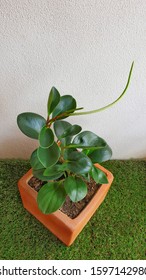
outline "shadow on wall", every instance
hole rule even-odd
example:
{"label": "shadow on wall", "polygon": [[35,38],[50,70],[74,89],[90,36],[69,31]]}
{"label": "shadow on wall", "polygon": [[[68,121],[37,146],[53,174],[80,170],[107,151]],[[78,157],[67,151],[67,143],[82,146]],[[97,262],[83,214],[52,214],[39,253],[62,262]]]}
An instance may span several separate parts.
{"label": "shadow on wall", "polygon": [[0,151],[0,158],[3,159],[10,159],[14,158],[21,159],[29,159],[31,155],[31,153],[35,150],[38,145],[37,140],[35,141],[32,139],[26,138],[24,137],[20,138],[22,137],[17,138],[19,137],[12,138],[12,137],[2,142],[1,140],[0,146],[3,148]]}

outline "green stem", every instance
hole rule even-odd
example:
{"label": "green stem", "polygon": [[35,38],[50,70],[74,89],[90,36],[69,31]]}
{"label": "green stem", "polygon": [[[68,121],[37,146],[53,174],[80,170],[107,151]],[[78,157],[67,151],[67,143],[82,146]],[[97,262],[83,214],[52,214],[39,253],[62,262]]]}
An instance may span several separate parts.
{"label": "green stem", "polygon": [[126,91],[128,88],[130,81],[131,77],[134,64],[134,62],[132,62],[132,63],[129,74],[126,86],[125,87],[125,88],[120,96],[113,102],[105,106],[98,109],[93,110],[84,112],[76,113],[68,114],[71,116],[84,115],[96,113],[104,110],[112,106],[118,102],[124,95],[126,92]]}
{"label": "green stem", "polygon": [[72,109],[62,113],[63,114],[58,115],[55,117],[51,119],[48,118],[47,122],[48,123],[46,124],[51,126],[51,124],[62,117],[67,117],[74,111],[81,110],[84,108],[82,107],[80,108]]}

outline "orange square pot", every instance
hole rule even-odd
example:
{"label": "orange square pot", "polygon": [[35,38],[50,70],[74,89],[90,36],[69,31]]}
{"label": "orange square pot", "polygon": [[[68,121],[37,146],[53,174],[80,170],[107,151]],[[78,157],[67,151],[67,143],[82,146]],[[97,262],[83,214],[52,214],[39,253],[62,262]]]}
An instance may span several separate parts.
{"label": "orange square pot", "polygon": [[28,184],[28,182],[33,175],[31,169],[18,181],[18,186],[23,204],[24,208],[25,208],[34,216],[47,228],[55,235],[65,244],[69,247],[74,241],[83,228],[103,201],[110,187],[113,180],[113,174],[98,164],[94,165],[107,174],[108,184],[102,184],[93,197],[87,205],[76,218],[72,219],[70,218],[59,210],[51,214],[43,214],[39,209],[37,203],[37,192],[32,188]]}

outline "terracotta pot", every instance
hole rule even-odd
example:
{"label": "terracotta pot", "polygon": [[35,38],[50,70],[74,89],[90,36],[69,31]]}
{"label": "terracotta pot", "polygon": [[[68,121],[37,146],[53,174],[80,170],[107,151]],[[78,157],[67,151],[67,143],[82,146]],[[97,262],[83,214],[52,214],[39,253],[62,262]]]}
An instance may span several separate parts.
{"label": "terracotta pot", "polygon": [[32,188],[28,184],[28,182],[33,175],[31,169],[18,181],[18,186],[23,204],[24,207],[55,235],[65,244],[69,247],[73,242],[94,213],[100,205],[104,199],[108,191],[113,180],[113,175],[107,170],[98,164],[94,164],[106,174],[109,183],[101,185],[101,186],[93,197],[85,208],[81,212],[76,218],[72,219],[70,218],[59,210],[51,214],[43,214],[39,209],[36,201],[37,197],[37,192]]}

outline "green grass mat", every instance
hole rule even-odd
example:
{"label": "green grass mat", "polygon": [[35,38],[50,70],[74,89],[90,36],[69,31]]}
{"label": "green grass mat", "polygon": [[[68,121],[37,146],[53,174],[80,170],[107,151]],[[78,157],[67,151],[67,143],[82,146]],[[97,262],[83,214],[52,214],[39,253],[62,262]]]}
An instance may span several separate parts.
{"label": "green grass mat", "polygon": [[85,227],[71,247],[67,247],[62,243],[39,222],[23,208],[17,186],[17,182],[22,175],[30,168],[28,161],[20,160],[0,160],[0,205],[1,217],[0,240],[0,259],[7,260],[32,260],[79,260],[94,260],[99,259],[103,260],[120,259],[132,260],[145,259],[144,247],[144,219],[145,205],[144,200],[145,178],[145,172],[146,162],[141,160],[115,161],[104,162],[104,166],[112,172],[115,178],[110,190],[105,200]]}

